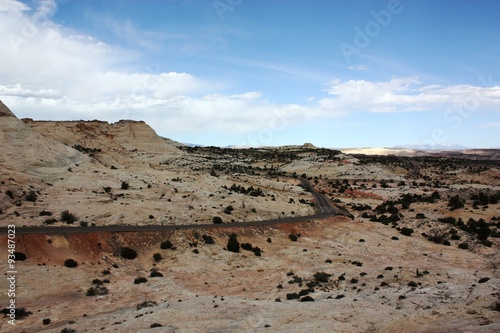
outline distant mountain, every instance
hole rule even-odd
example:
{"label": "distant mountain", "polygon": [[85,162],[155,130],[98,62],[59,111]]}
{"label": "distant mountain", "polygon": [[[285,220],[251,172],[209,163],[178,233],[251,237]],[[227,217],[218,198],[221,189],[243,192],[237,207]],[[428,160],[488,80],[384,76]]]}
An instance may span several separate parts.
{"label": "distant mountain", "polygon": [[408,144],[406,145],[402,145],[391,147],[394,148],[403,148],[407,149],[424,150],[437,150],[441,151],[446,150],[462,150],[471,149],[468,147],[457,144]]}

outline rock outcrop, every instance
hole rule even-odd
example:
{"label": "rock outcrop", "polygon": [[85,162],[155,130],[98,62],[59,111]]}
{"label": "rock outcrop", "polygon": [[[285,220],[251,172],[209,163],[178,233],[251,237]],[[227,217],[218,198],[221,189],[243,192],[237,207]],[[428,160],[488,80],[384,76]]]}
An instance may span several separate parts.
{"label": "rock outcrop", "polygon": [[73,164],[83,162],[86,157],[74,149],[62,143],[44,136],[34,131],[26,125],[11,112],[7,106],[0,101],[0,142],[2,142],[2,147],[0,151],[0,167],[13,170],[34,174],[57,173],[61,168],[65,169]]}

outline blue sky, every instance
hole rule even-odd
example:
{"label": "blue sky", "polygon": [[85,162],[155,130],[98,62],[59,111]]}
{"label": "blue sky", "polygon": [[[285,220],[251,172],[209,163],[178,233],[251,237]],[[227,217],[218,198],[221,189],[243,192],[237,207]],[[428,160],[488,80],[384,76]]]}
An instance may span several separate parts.
{"label": "blue sky", "polygon": [[405,0],[376,1],[210,0],[121,0],[109,1],[87,0],[43,0],[29,1],[1,0],[0,5],[0,98],[20,117],[52,120],[99,119],[113,122],[122,119],[145,120],[160,135],[184,142],[223,146],[230,145],[260,146],[310,143],[325,147],[388,147],[407,144],[458,144],[470,147],[500,147],[500,1]]}

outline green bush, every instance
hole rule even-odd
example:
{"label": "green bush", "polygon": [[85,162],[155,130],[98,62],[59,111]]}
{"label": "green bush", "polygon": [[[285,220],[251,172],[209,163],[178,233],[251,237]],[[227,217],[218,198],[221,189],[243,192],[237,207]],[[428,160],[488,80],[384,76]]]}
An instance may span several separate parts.
{"label": "green bush", "polygon": [[400,232],[402,234],[406,236],[411,236],[414,231],[413,229],[405,227],[403,227]]}
{"label": "green bush", "polygon": [[122,247],[120,253],[121,257],[125,258],[126,259],[132,260],[136,258],[137,257],[137,253],[134,249],[127,247]]}
{"label": "green bush", "polygon": [[66,261],[65,259],[64,265],[69,268],[74,268],[78,266],[78,264],[75,260],[71,259],[67,259]]}
{"label": "green bush", "polygon": [[233,252],[237,253],[240,252],[240,244],[237,239],[237,235],[234,233],[232,233],[229,237],[227,245],[227,250]]}
{"label": "green bush", "polygon": [[160,248],[163,249],[171,249],[173,246],[172,242],[169,240],[165,240],[165,241],[161,243]]}
{"label": "green bush", "polygon": [[134,280],[134,284],[138,284],[145,283],[148,281],[147,278],[143,277],[139,277],[135,279]]}
{"label": "green bush", "polygon": [[215,224],[219,224],[223,223],[222,218],[218,216],[214,216],[212,220],[213,223]]}
{"label": "green bush", "polygon": [[464,242],[462,243],[461,243],[457,246],[461,249],[469,249],[469,247],[468,243]]}
{"label": "green bush", "polygon": [[215,244],[215,241],[212,236],[204,234],[202,237],[205,243],[208,244]]}
{"label": "green bush", "polygon": [[36,193],[33,191],[31,191],[26,197],[26,201],[32,202],[36,202],[38,197]]}
{"label": "green bush", "polygon": [[62,222],[66,222],[67,224],[71,224],[78,220],[78,219],[75,215],[71,213],[67,210],[64,210],[61,214],[61,216],[60,217]]}

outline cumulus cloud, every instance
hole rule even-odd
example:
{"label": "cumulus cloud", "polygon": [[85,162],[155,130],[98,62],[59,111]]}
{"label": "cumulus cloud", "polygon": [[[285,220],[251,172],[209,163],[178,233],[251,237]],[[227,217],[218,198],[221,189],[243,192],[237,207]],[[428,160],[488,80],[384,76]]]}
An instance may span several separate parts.
{"label": "cumulus cloud", "polygon": [[353,112],[400,112],[434,110],[452,107],[457,108],[490,109],[500,104],[500,87],[481,87],[469,85],[454,85],[450,86],[424,85],[416,78],[394,78],[385,82],[374,82],[362,80],[351,80],[345,81],[335,80],[330,82],[326,91],[331,97],[323,98],[320,102],[320,107],[327,113],[340,115]]}

